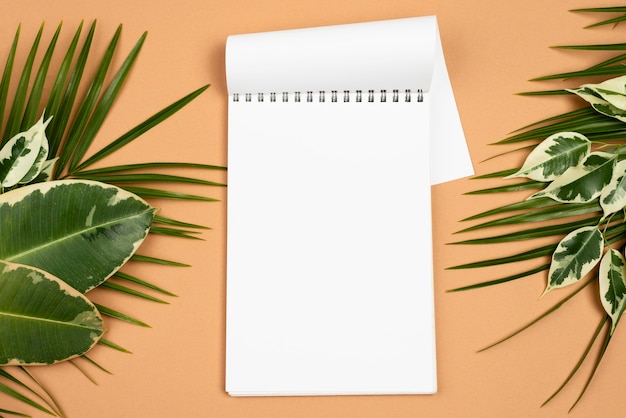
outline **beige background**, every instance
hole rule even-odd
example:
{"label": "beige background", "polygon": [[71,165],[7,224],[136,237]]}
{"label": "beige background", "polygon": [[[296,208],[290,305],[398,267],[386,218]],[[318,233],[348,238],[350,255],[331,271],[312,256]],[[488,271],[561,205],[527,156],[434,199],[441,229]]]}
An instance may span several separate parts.
{"label": "beige background", "polygon": [[[601,315],[593,289],[521,336],[480,355],[475,351],[525,323],[559,299],[555,294],[537,302],[546,278],[535,276],[501,286],[465,293],[446,293],[452,288],[509,273],[507,269],[448,271],[445,267],[506,251],[514,246],[471,248],[446,245],[461,226],[458,220],[506,201],[520,200],[524,195],[484,197],[463,196],[464,192],[496,183],[461,180],[433,188],[439,394],[432,396],[316,397],[233,399],[224,393],[225,273],[225,190],[184,186],[177,189],[221,198],[222,203],[186,203],[156,202],[163,214],[214,227],[196,242],[160,238],[150,239],[140,252],[193,264],[185,269],[133,266],[131,272],[159,284],[179,295],[166,306],[100,292],[94,298],[151,323],[149,330],[109,320],[109,338],[134,352],[130,356],[100,347],[90,354],[115,375],[111,376],[86,366],[100,386],[93,386],[69,363],[34,371],[51,388],[71,418],[146,417],[245,417],[563,417],[584,383],[589,363],[555,401],[543,408],[539,406],[565,378],[583,350]],[[101,146],[148,116],[205,83],[213,86],[183,111],[132,145],[126,152],[104,162],[110,164],[159,160],[225,164],[227,143],[224,50],[226,37],[231,34],[436,14],[458,106],[477,173],[488,173],[521,163],[521,153],[482,163],[486,158],[505,149],[488,146],[519,126],[569,109],[576,101],[546,98],[521,98],[512,93],[531,89],[561,87],[561,82],[538,86],[525,80],[532,77],[594,64],[601,55],[549,50],[555,44],[622,42],[621,29],[581,29],[594,20],[591,15],[567,13],[568,8],[615,5],[607,0],[578,0],[558,3],[541,0],[384,0],[281,0],[249,1],[240,0],[64,1],[41,0],[24,2],[4,2],[0,16],[0,60],[4,60],[17,25],[22,22],[22,53],[20,63],[42,20],[47,23],[46,41],[60,20],[65,24],[60,43],[66,45],[80,20],[99,20],[94,50],[100,54],[120,22],[124,25],[120,49],[126,54],[145,29],[150,33],[139,60],[97,142]],[[626,369],[622,350],[626,337],[618,331],[586,396],[570,416],[576,417],[621,416]],[[226,180],[220,173],[185,172],[213,180]],[[17,407],[2,397],[1,407]]]}

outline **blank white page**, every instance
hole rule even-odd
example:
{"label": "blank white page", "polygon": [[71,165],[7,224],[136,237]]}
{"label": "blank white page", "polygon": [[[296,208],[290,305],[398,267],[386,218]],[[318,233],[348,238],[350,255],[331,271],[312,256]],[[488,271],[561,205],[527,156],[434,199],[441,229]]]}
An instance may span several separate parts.
{"label": "blank white page", "polygon": [[[229,140],[226,374],[226,391],[234,396],[380,394],[436,393],[436,374],[431,240],[430,171],[431,78],[437,40],[435,18],[413,19],[230,37],[227,48],[227,74],[229,90]],[[347,72],[338,71],[345,57],[345,66],[355,66]],[[358,54],[340,53],[347,50],[362,51]],[[382,65],[376,58],[381,49]]]}

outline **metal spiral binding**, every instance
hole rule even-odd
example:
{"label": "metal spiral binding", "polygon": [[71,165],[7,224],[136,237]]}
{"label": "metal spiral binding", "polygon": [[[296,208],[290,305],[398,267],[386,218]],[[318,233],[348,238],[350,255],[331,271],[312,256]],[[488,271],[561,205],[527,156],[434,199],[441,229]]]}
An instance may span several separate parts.
{"label": "metal spiral binding", "polygon": [[[387,102],[389,97],[392,102],[401,102],[401,91],[397,89],[392,90],[390,95],[385,89],[379,91],[379,102]],[[298,91],[293,94],[295,103],[303,101],[302,96],[305,96],[305,101],[310,103],[314,101],[314,92],[310,91],[302,92]],[[355,102],[363,102],[365,98],[363,90],[355,90]],[[374,102],[376,97],[376,92],[373,90],[367,90],[367,102]],[[404,90],[404,102],[411,102],[413,92],[409,89]],[[332,90],[330,93],[330,102],[334,103],[338,101],[339,94],[337,90]],[[317,95],[318,102],[326,102],[326,91],[320,90]],[[351,90],[343,90],[343,102],[350,102]],[[416,102],[423,102],[423,91],[419,88],[416,92]],[[264,102],[265,98],[267,94],[260,92],[256,94],[256,102]],[[279,95],[282,102],[288,102],[290,94],[287,92],[283,92]],[[277,102],[277,93],[271,92],[269,95],[269,102]],[[253,93],[245,93],[244,97],[246,102],[252,102]],[[240,102],[240,94],[236,92],[233,96],[233,102]]]}

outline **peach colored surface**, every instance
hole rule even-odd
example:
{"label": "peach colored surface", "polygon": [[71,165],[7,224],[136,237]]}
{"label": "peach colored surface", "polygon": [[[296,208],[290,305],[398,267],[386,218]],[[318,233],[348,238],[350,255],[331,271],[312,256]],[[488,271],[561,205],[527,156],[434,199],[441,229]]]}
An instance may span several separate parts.
{"label": "peach colored surface", "polygon": [[[464,192],[492,183],[460,180],[433,188],[436,312],[439,392],[432,396],[230,398],[224,391],[226,191],[186,186],[179,190],[206,193],[223,201],[219,203],[186,203],[156,202],[163,214],[214,227],[197,242],[157,238],[147,241],[141,252],[193,264],[185,269],[134,266],[133,272],[178,294],[168,306],[115,297],[103,291],[93,297],[152,324],[151,330],[110,321],[108,338],[132,350],[131,356],[100,347],[90,354],[115,375],[108,375],[86,365],[100,386],[94,386],[68,363],[34,371],[54,392],[71,418],[128,417],[247,418],[382,417],[563,417],[583,386],[589,364],[551,404],[540,409],[541,403],[559,386],[581,354],[601,315],[595,295],[590,292],[525,333],[492,350],[477,355],[477,350],[531,319],[559,298],[552,294],[537,302],[546,278],[535,276],[497,287],[464,293],[447,293],[449,289],[506,274],[508,270],[446,271],[448,266],[506,252],[506,246],[473,248],[446,245],[461,226],[458,220],[504,202],[504,198],[462,196]],[[613,6],[609,0],[584,0],[549,2],[542,0],[297,0],[236,0],[68,1],[4,1],[0,18],[0,60],[4,60],[16,26],[22,22],[23,46],[29,44],[42,21],[48,24],[44,39],[49,39],[59,20],[65,23],[60,43],[67,44],[80,19],[99,21],[94,49],[100,54],[120,22],[124,25],[120,50],[127,53],[145,29],[149,32],[147,42],[115,108],[98,138],[100,146],[181,96],[209,82],[213,87],[184,110],[106,163],[162,160],[225,164],[227,139],[224,52],[226,36],[232,34],[437,14],[453,88],[477,173],[496,171],[520,163],[520,155],[478,163],[501,150],[487,145],[528,122],[567,110],[574,103],[566,100],[516,97],[512,93],[539,88],[525,79],[593,64],[596,56],[548,49],[555,44],[623,42],[620,29],[581,29],[593,21],[591,15],[567,13],[567,8]],[[571,417],[621,416],[626,370],[623,353],[625,334],[617,332],[593,383]],[[214,180],[227,180],[221,174],[190,173]],[[21,407],[2,398],[0,407]],[[539,86],[557,89],[561,82]]]}

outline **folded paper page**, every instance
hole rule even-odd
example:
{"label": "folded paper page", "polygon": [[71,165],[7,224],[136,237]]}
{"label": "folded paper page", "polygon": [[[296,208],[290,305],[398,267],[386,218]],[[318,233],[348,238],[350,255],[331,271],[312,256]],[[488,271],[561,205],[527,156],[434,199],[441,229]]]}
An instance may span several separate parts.
{"label": "folded paper page", "polygon": [[[446,68],[434,63],[441,54],[435,17],[425,17],[388,21],[235,36],[228,38],[226,56],[229,97],[229,161],[226,366],[226,391],[235,396],[378,394],[435,393],[436,383],[430,201],[431,161],[429,149],[435,140],[465,146],[461,128],[448,121],[457,136],[431,139],[431,123],[437,122],[432,105],[448,106],[446,118],[456,113],[453,98],[435,101],[435,80],[442,86],[441,94],[452,94],[447,77],[433,74]],[[460,169],[458,177],[471,174],[471,163]]]}

